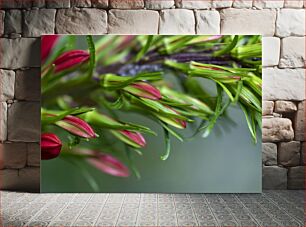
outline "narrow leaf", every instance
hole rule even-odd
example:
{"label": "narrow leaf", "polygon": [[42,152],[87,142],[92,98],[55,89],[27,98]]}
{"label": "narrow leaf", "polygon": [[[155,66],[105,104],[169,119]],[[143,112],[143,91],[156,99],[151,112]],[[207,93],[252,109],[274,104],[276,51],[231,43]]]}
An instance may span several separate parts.
{"label": "narrow leaf", "polygon": [[164,128],[164,135],[166,147],[166,151],[165,154],[161,156],[161,160],[167,160],[170,154],[171,150],[171,146],[170,135],[168,131]]}

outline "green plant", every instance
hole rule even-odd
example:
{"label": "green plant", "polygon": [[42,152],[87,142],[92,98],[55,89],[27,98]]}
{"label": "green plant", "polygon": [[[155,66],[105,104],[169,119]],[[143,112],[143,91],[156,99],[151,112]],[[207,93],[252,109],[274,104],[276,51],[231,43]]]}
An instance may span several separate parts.
{"label": "green plant", "polygon": [[[191,138],[185,138],[177,132],[195,123],[194,135],[201,133],[204,138],[208,136],[218,122],[218,119],[226,116],[226,109],[231,105],[239,106],[245,115],[251,137],[256,144],[257,130],[261,128],[261,99],[262,95],[261,62],[261,36],[193,36],[189,35],[177,36],[114,36],[109,35],[96,37],[88,36],[43,36],[42,41],[42,98],[42,132],[59,135],[62,141],[62,145],[58,147],[59,141],[54,144],[56,155],[59,150],[61,157],[80,166],[82,162],[87,161],[104,172],[112,175],[125,177],[129,175],[129,169],[112,155],[119,152],[125,153],[128,165],[139,178],[139,173],[133,163],[133,155],[142,153],[141,149],[147,144],[143,134],[157,135],[149,127],[135,123],[126,122],[118,117],[118,113],[133,112],[138,113],[155,121],[163,128],[166,147],[165,152],[160,158],[165,161],[170,155],[172,137],[182,141]],[[215,95],[208,91],[198,82],[202,80],[214,82],[216,89]],[[169,74],[174,75],[179,85],[178,88],[164,78]],[[77,41],[87,40],[87,50],[79,50]],[[52,142],[42,146],[42,152],[54,151]],[[118,151],[114,144],[118,142],[124,143],[125,149]],[[94,189],[98,188],[93,180],[88,180]],[[86,177],[90,178],[86,170],[82,168]],[[201,123],[197,124],[195,119],[200,119]]]}

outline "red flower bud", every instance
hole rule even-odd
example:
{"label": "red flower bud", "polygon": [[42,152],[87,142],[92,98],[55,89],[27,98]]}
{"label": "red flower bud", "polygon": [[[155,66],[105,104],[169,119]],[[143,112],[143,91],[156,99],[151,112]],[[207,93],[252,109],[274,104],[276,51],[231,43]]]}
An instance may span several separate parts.
{"label": "red flower bud", "polygon": [[54,62],[55,66],[55,72],[59,72],[70,69],[83,63],[87,61],[90,57],[89,53],[87,51],[83,50],[73,50],[64,53],[57,58]]}
{"label": "red flower bud", "polygon": [[77,117],[70,115],[68,115],[61,120],[55,123],[55,124],[73,134],[80,137],[87,138],[95,138],[96,136],[95,132],[89,124],[83,120]]}
{"label": "red flower bud", "polygon": [[154,100],[158,100],[162,98],[161,94],[159,90],[153,86],[147,83],[143,82],[136,82],[124,88],[124,90],[129,92],[130,93],[135,95],[141,97]]}
{"label": "red flower bud", "polygon": [[132,141],[141,147],[144,147],[146,144],[145,138],[143,137],[141,133],[137,132],[133,132],[126,130],[123,130],[119,131],[119,132],[130,140]]}
{"label": "red flower bud", "polygon": [[43,160],[47,160],[55,158],[60,154],[61,149],[62,145],[61,141],[55,134],[49,133],[43,133],[41,136],[41,159]]}
{"label": "red flower bud", "polygon": [[52,49],[59,37],[58,35],[43,35],[41,39],[41,61],[44,62],[46,60],[50,53]]}
{"label": "red flower bud", "polygon": [[128,168],[117,159],[111,155],[110,154],[106,154],[99,152],[90,152],[94,154],[94,157],[90,158],[87,159],[88,162],[95,167],[103,172],[108,174],[111,175],[119,177],[127,177],[130,175],[129,170]]}

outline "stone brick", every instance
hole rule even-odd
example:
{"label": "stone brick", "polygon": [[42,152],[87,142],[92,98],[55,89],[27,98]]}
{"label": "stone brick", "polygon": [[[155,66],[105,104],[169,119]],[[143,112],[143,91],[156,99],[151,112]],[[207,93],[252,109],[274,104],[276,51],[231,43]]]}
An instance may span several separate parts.
{"label": "stone brick", "polygon": [[295,140],[301,141],[305,141],[305,101],[298,103],[298,110],[295,116],[294,122],[295,136]]}
{"label": "stone brick", "polygon": [[282,142],[279,144],[278,153],[278,161],[280,165],[287,166],[298,166],[300,163],[300,142],[296,141],[291,141],[289,142]]}
{"label": "stone brick", "polygon": [[271,0],[273,1],[269,0],[254,0],[253,2],[253,6],[257,8],[257,9],[270,8],[282,8],[284,4],[284,0]]}
{"label": "stone brick", "polygon": [[290,119],[282,118],[263,118],[262,122],[263,124],[262,134],[262,138],[263,142],[272,142],[287,141],[291,141],[294,137],[294,132],[292,127],[292,123]]}
{"label": "stone brick", "polygon": [[177,8],[194,9],[207,9],[212,8],[212,1],[210,0],[201,1],[189,0],[176,0],[176,6]]}
{"label": "stone brick", "polygon": [[46,5],[45,0],[32,0],[32,7],[37,8],[44,8]]}
{"label": "stone brick", "polygon": [[1,37],[4,33],[4,25],[5,15],[5,11],[1,10],[0,11],[0,35]]}
{"label": "stone brick", "polygon": [[166,0],[168,1],[160,0],[145,0],[145,8],[148,9],[152,9],[156,10],[163,9],[173,8],[175,4],[175,1],[173,0]]}
{"label": "stone brick", "polygon": [[252,8],[252,1],[248,0],[234,0],[233,3],[233,7],[236,8]]}
{"label": "stone brick", "polygon": [[275,10],[267,9],[260,10],[244,9],[238,9],[233,8],[229,9],[225,9],[220,11],[221,21],[221,33],[224,34],[260,34],[266,36],[273,36],[275,28],[276,12]]}
{"label": "stone brick", "polygon": [[72,7],[91,7],[91,0],[70,0],[70,3]]}
{"label": "stone brick", "polygon": [[289,168],[288,175],[288,189],[304,189],[304,176],[305,178],[304,171],[304,166],[301,166],[297,167],[293,167]]}
{"label": "stone brick", "polygon": [[305,148],[305,142],[302,142],[301,151],[300,150],[301,154],[301,160],[300,161],[301,165],[304,165],[305,167],[306,163],[305,151],[306,153]]}
{"label": "stone brick", "polygon": [[274,111],[273,116],[274,117],[280,117],[281,119],[282,115],[283,114],[275,113]]}
{"label": "stone brick", "polygon": [[262,146],[262,163],[267,166],[270,166],[277,165],[277,145],[273,143],[263,143]]}
{"label": "stone brick", "polygon": [[6,12],[4,23],[4,32],[5,34],[18,33],[22,33],[22,14],[21,10],[10,10]]}
{"label": "stone brick", "polygon": [[107,8],[108,6],[108,0],[91,0],[92,6],[95,8]]}
{"label": "stone brick", "polygon": [[107,32],[107,15],[106,11],[98,9],[94,9],[80,8],[82,9],[74,8],[69,9],[59,9],[56,18],[56,33],[64,34],[68,33],[79,34],[101,34]]}
{"label": "stone brick", "polygon": [[263,66],[275,66],[279,64],[280,52],[280,38],[274,37],[262,37],[262,48]]}
{"label": "stone brick", "polygon": [[1,102],[0,105],[0,142],[2,142],[6,140],[7,138],[7,103],[5,102]]}
{"label": "stone brick", "polygon": [[233,2],[232,0],[221,0],[223,1],[217,0],[212,0],[212,8],[228,8],[232,6]]}
{"label": "stone brick", "polygon": [[303,0],[284,0],[284,7],[287,8],[303,8]]}
{"label": "stone brick", "polygon": [[262,175],[263,173],[263,189],[287,189],[287,170],[288,169],[277,166],[265,166],[264,165]]}
{"label": "stone brick", "polygon": [[196,29],[196,33],[199,34],[208,34],[206,35],[213,34],[219,34],[220,32],[220,16],[218,11],[198,10],[195,12],[197,24]]}
{"label": "stone brick", "polygon": [[56,0],[45,0],[47,8],[70,8],[70,0],[60,0],[62,1]]}
{"label": "stone brick", "polygon": [[2,190],[10,190],[28,192],[39,192],[40,190],[40,168],[34,167],[28,167],[19,170],[7,169],[1,170],[0,173],[1,185],[0,185]]}
{"label": "stone brick", "polygon": [[24,16],[23,36],[26,37],[40,37],[42,33],[43,34],[54,34],[55,24],[55,18],[56,10],[54,9],[35,9],[33,10],[25,11]]}
{"label": "stone brick", "polygon": [[40,40],[35,38],[26,38],[8,39],[0,38],[0,48],[2,56],[0,63],[0,68],[8,68],[15,69],[27,67],[40,67]]}
{"label": "stone brick", "polygon": [[34,166],[39,167],[40,165],[40,159],[41,161],[40,154],[40,147],[39,143],[28,143],[27,146],[28,153],[27,158],[27,166]]}
{"label": "stone brick", "polygon": [[12,104],[12,106],[8,110],[8,140],[16,142],[40,142],[40,102],[17,102]]}
{"label": "stone brick", "polygon": [[0,188],[3,190],[13,190],[11,189],[15,190],[15,187],[18,183],[18,170],[10,169],[3,169],[5,170],[0,170],[0,177],[1,181]]}
{"label": "stone brick", "polygon": [[305,65],[305,37],[288,37],[282,39],[281,57],[279,66],[282,68],[291,68],[304,67]]}
{"label": "stone brick", "polygon": [[281,9],[278,13],[277,17],[276,26],[276,35],[280,37],[295,36],[304,36],[305,34],[305,10],[303,9]]}
{"label": "stone brick", "polygon": [[109,28],[109,33],[114,34],[157,34],[158,32],[159,16],[158,12],[150,10],[109,10],[109,20],[108,24]]}
{"label": "stone brick", "polygon": [[263,101],[262,104],[262,115],[272,115],[273,113],[274,106],[274,102],[272,101]]}
{"label": "stone brick", "polygon": [[195,19],[193,11],[185,9],[167,9],[161,11],[161,14],[159,32],[161,34],[195,34]]}
{"label": "stone brick", "polygon": [[41,73],[40,68],[30,68],[32,69],[24,70],[20,70],[16,71],[15,93],[15,98],[19,100],[38,101],[40,101],[41,96],[40,85]]}
{"label": "stone brick", "polygon": [[0,69],[0,101],[5,101],[14,99],[14,90],[15,76],[15,72],[11,70],[4,70]]}
{"label": "stone brick", "polygon": [[267,68],[263,68],[263,99],[266,100],[305,100],[305,73],[303,69],[287,69]]}
{"label": "stone brick", "polygon": [[26,166],[27,154],[27,147],[25,143],[9,143],[1,144],[0,142],[0,167],[1,169],[6,168],[18,169],[23,168]]}
{"label": "stone brick", "polygon": [[284,101],[280,100],[275,102],[275,112],[280,113],[291,113],[297,111],[297,107],[295,103],[290,101]]}
{"label": "stone brick", "polygon": [[109,2],[110,8],[121,9],[139,9],[144,8],[144,0],[132,0],[134,1],[128,0],[109,0]]}
{"label": "stone brick", "polygon": [[32,3],[31,1],[27,0],[1,0],[0,7],[0,8],[5,9],[16,9],[27,8],[31,7]]}

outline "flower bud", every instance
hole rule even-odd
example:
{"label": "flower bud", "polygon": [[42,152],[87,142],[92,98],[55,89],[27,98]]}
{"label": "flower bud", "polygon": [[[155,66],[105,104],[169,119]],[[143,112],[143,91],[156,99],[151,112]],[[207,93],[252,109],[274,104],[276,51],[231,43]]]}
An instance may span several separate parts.
{"label": "flower bud", "polygon": [[[183,120],[178,118],[173,117],[165,116],[159,113],[153,113],[154,115],[162,121],[168,124],[177,128],[183,129],[186,128],[187,124],[186,121]],[[165,106],[166,108],[174,114],[178,115],[179,113],[175,110],[172,108],[168,106]]]}
{"label": "flower bud", "polygon": [[43,35],[41,39],[41,59],[42,63],[46,60],[55,44],[59,37],[58,35]]}
{"label": "flower bud", "polygon": [[71,115],[67,115],[69,116],[65,116],[62,120],[56,122],[55,124],[69,132],[74,135],[84,138],[95,138],[96,136],[95,132],[89,124],[83,120],[77,117]]}
{"label": "flower bud", "polygon": [[47,160],[55,158],[59,155],[61,150],[62,144],[61,140],[54,134],[52,133],[43,133],[41,136],[41,159],[43,160]]}
{"label": "flower bud", "polygon": [[117,159],[111,155],[99,152],[93,152],[91,151],[92,154],[94,154],[93,157],[87,158],[87,161],[96,168],[103,172],[108,174],[111,175],[119,177],[128,177],[130,174],[129,169],[122,163]]}
{"label": "flower bud", "polygon": [[123,135],[127,137],[127,138],[131,140],[137,144],[142,147],[144,147],[146,144],[145,138],[143,137],[141,133],[137,132],[132,132],[128,130],[121,130],[123,131],[118,131]]}
{"label": "flower bud", "polygon": [[145,98],[154,100],[158,100],[162,98],[161,94],[159,90],[153,86],[147,83],[143,82],[136,82],[124,88],[124,90],[134,95]]}
{"label": "flower bud", "polygon": [[66,52],[59,56],[54,62],[55,68],[55,72],[57,73],[62,71],[67,70],[80,65],[83,63],[84,63],[89,60],[90,56],[88,52],[84,50],[73,50]]}
{"label": "flower bud", "polygon": [[128,130],[111,130],[112,134],[122,141],[123,142],[133,147],[137,148],[141,148],[145,146],[146,144],[145,138],[143,137],[141,133],[137,132],[133,132]]}

